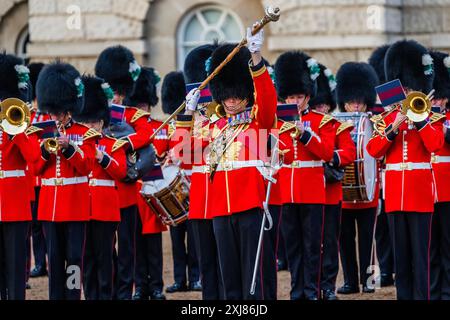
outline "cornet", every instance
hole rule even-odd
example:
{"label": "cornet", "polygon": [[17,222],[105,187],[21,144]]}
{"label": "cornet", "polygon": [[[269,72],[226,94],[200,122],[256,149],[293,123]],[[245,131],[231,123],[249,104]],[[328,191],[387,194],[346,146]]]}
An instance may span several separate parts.
{"label": "cornet", "polygon": [[0,126],[3,131],[10,135],[16,135],[25,132],[30,124],[31,120],[31,116],[29,108],[25,102],[19,99],[14,98],[10,98],[5,100],[0,103]]}
{"label": "cornet", "polygon": [[[60,149],[58,141],[59,140],[55,137],[51,138],[49,138],[44,141],[44,147],[46,151],[50,153],[57,154],[59,149]],[[62,124],[61,123],[58,127],[58,131],[61,132],[63,132],[65,135],[64,125]]]}
{"label": "cornet", "polygon": [[385,137],[392,132],[397,130],[403,122],[398,124],[387,132],[379,130],[379,124],[389,115],[400,108],[400,112],[406,116],[408,121],[416,122],[420,122],[426,120],[429,116],[431,112],[433,95],[435,90],[433,90],[427,95],[421,92],[415,91],[408,94],[406,98],[402,103],[401,106],[397,106],[383,116],[374,123],[374,130],[381,136]]}

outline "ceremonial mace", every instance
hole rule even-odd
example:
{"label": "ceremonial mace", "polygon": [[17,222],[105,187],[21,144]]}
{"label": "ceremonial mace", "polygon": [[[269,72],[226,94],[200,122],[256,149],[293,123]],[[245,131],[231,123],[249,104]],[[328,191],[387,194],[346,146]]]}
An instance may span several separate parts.
{"label": "ceremonial mace", "polygon": [[[247,44],[247,39],[245,38],[241,40],[241,41],[225,59],[220,65],[216,67],[214,71],[204,80],[198,88],[200,90],[204,89],[209,83],[212,79],[216,77],[219,72],[227,65],[240,50],[242,48]],[[265,10],[265,16],[253,27],[252,32],[253,36],[266,26],[270,22],[275,22],[279,20],[280,14],[280,10],[278,7],[274,7],[268,6]],[[160,126],[152,135],[150,138],[151,140],[174,118],[182,111],[185,109],[186,103],[187,102],[183,102]]]}

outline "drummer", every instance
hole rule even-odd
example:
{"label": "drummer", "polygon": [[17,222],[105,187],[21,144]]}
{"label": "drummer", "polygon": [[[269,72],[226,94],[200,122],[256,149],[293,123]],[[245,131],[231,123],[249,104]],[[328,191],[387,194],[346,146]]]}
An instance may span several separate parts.
{"label": "drummer", "polygon": [[[377,182],[375,195],[373,201],[369,203],[354,203],[344,202],[342,206],[342,212],[340,242],[340,249],[341,261],[344,277],[344,285],[337,290],[338,294],[352,294],[361,292],[359,284],[362,284],[363,293],[373,293],[374,289],[372,284],[368,285],[367,281],[371,273],[367,270],[373,261],[373,243],[379,195],[379,185]],[[341,112],[367,112],[376,104],[376,93],[375,88],[379,82],[378,77],[373,67],[365,63],[348,62],[341,66],[337,74],[337,84],[336,93],[338,106]],[[358,254],[356,251],[356,245],[355,240],[356,234],[358,237]],[[358,266],[357,257],[359,257],[359,273]],[[358,229],[355,229],[355,222]]]}
{"label": "drummer", "polygon": [[[135,280],[135,291],[133,296],[133,300],[164,300],[163,287],[163,265],[162,242],[162,232],[167,230],[167,228],[145,202],[140,193],[142,183],[138,182],[137,195],[137,202],[139,214],[136,225],[136,257]],[[154,68],[144,67],[143,66],[132,93],[125,98],[124,104],[130,107],[135,107],[148,115],[149,126],[153,129],[153,133],[162,123],[151,117],[152,108],[158,104],[159,99],[157,95],[157,85],[161,80],[159,74]],[[166,125],[156,136],[152,143],[159,162],[163,162],[169,150],[168,129]],[[143,178],[146,180],[155,179],[162,176],[157,172],[161,172],[160,166],[155,163],[155,168]]]}
{"label": "drummer", "polygon": [[308,100],[316,94],[316,80],[320,73],[320,69],[317,62],[304,53],[295,51],[291,51],[281,55],[275,63],[275,74],[278,97],[288,104],[296,104],[300,121],[289,123],[280,130],[280,137],[284,132],[288,132],[293,145],[292,151],[285,155],[286,165],[280,170],[278,182],[283,190],[288,191],[282,193],[283,213],[282,229],[285,238],[289,269],[291,274],[291,300],[301,299],[316,300],[321,298],[320,282],[321,266],[321,251],[323,235],[325,192],[323,161],[329,162],[333,159],[334,141],[334,126],[332,117],[310,109]]}
{"label": "drummer", "polygon": [[[334,122],[335,138],[335,147],[333,160],[325,165],[326,191],[326,196],[324,226],[323,253],[321,283],[322,295],[324,300],[338,300],[335,294],[336,288],[336,281],[339,270],[339,241],[341,217],[341,209],[343,197],[342,188],[343,168],[354,162],[356,155],[356,148],[351,135],[353,129],[353,125],[346,121],[341,122],[336,118]],[[318,91],[315,97],[310,100],[310,105],[312,109],[325,114],[331,114],[336,107],[335,93],[336,85],[336,80],[331,70],[320,64],[321,73],[317,80],[318,86]]]}

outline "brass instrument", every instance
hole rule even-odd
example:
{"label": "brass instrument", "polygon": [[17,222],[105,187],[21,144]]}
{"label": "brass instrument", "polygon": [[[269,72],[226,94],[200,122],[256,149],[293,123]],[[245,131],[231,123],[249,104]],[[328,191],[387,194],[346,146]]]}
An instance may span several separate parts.
{"label": "brass instrument", "polygon": [[[57,136],[52,138],[49,138],[47,139],[43,142],[45,150],[50,153],[57,154],[60,148],[59,145]],[[64,125],[62,124],[61,123],[58,127],[58,132],[63,132],[61,133],[65,134]]]}
{"label": "brass instrument", "polygon": [[387,132],[383,132],[378,129],[380,122],[384,121],[385,118],[393,112],[400,109],[400,112],[406,116],[408,121],[415,122],[420,122],[426,120],[429,116],[431,112],[432,106],[432,101],[435,90],[433,90],[427,95],[421,92],[415,91],[408,94],[406,98],[402,103],[402,104],[395,107],[384,115],[374,123],[374,130],[381,136],[385,137],[392,132],[397,130],[403,122],[398,124]]}
{"label": "brass instrument", "polygon": [[2,130],[10,135],[16,135],[25,132],[29,126],[31,121],[31,114],[29,108],[25,102],[19,99],[13,98],[3,100],[0,104],[0,126],[1,130]]}

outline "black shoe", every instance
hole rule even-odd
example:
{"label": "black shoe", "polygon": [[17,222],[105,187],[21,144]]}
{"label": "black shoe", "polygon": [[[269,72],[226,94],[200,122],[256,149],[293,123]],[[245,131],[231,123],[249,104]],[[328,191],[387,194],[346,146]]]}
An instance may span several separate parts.
{"label": "black shoe", "polygon": [[315,295],[313,296],[307,297],[306,300],[309,301],[318,301],[319,300],[317,296]]}
{"label": "black shoe", "polygon": [[46,268],[39,266],[37,266],[33,268],[30,273],[30,278],[35,278],[40,277],[47,276],[48,272],[47,272]]}
{"label": "black shoe", "polygon": [[381,287],[386,287],[393,286],[394,284],[394,279],[392,275],[393,274],[381,274],[380,278],[380,282],[379,282]]}
{"label": "black shoe", "polygon": [[27,290],[31,289],[31,287],[29,283],[27,281],[26,285],[25,289],[26,287],[26,291]]}
{"label": "black shoe", "polygon": [[338,300],[338,299],[334,291],[332,290],[324,290],[323,293],[323,299],[329,301],[334,301]]}
{"label": "black shoe", "polygon": [[277,260],[277,270],[280,271],[286,270],[288,269],[287,264],[285,261],[281,260]]}
{"label": "black shoe", "polygon": [[375,288],[366,286],[365,284],[363,287],[363,288],[362,292],[365,293],[373,293],[375,292]]}
{"label": "black shoe", "polygon": [[132,298],[132,300],[137,301],[142,301],[149,300],[149,295],[144,293],[140,290],[138,288]]}
{"label": "black shoe", "polygon": [[359,286],[351,286],[347,284],[345,284],[337,290],[337,293],[340,294],[344,295],[351,294],[355,294],[360,292]]}
{"label": "black shoe", "polygon": [[197,282],[190,283],[189,286],[189,291],[202,291],[202,286],[200,281],[195,281]]}
{"label": "black shoe", "polygon": [[174,284],[166,288],[166,292],[168,293],[183,292],[188,291],[187,285],[175,282]]}
{"label": "black shoe", "polygon": [[166,297],[161,291],[157,290],[156,290],[151,293],[150,298],[152,300],[166,300]]}

